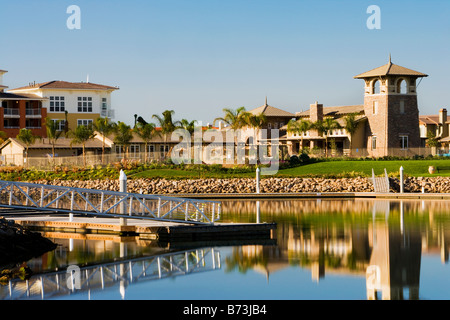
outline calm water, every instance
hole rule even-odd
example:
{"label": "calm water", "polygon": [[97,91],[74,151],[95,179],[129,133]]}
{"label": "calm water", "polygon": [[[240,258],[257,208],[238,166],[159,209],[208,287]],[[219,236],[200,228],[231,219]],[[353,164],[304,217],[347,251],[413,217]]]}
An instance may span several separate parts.
{"label": "calm water", "polygon": [[259,239],[220,243],[163,243],[131,237],[53,233],[43,234],[59,245],[56,250],[27,262],[34,274],[27,282],[19,279],[0,286],[0,295],[3,300],[19,299],[134,300],[159,299],[163,300],[208,299],[282,300],[327,299],[363,300],[368,299],[450,299],[450,267],[448,263],[450,234],[450,201],[393,201],[352,199],[348,200],[255,201],[223,201],[223,221],[254,222],[259,211],[261,221],[278,222],[275,239]]}

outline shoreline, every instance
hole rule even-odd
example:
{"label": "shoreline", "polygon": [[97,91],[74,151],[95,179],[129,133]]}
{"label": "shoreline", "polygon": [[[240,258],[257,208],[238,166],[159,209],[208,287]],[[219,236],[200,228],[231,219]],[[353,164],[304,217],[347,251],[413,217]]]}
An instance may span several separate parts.
{"label": "shoreline", "polygon": [[[256,180],[249,178],[238,178],[218,179],[214,178],[204,179],[173,180],[167,179],[131,179],[127,181],[127,191],[131,193],[137,193],[196,198],[231,197],[239,198],[260,197],[258,198],[307,197],[399,197],[428,197],[441,198],[450,194],[450,177],[408,177],[404,179],[404,193],[400,193],[400,186],[399,179],[389,177],[390,193],[374,193],[373,183],[370,178],[355,177],[357,178],[265,178],[260,181],[260,194],[256,193]],[[31,182],[33,183],[91,189],[115,191],[119,191],[119,180],[43,180]]]}

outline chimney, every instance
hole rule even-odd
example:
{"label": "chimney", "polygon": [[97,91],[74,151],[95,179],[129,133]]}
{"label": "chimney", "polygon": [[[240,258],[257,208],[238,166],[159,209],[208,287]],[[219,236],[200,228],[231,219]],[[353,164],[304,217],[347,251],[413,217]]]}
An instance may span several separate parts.
{"label": "chimney", "polygon": [[447,137],[449,134],[449,127],[447,123],[447,111],[445,108],[441,108],[439,112],[439,122],[442,126],[442,132],[441,137]]}
{"label": "chimney", "polygon": [[318,104],[317,100],[315,103],[316,104],[311,104],[310,107],[310,121],[313,123],[317,121],[318,120],[323,120],[323,104]]}

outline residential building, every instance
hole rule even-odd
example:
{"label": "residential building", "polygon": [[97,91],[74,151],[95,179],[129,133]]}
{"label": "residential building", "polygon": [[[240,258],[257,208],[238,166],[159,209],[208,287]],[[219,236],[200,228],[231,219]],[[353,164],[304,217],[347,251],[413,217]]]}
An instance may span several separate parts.
{"label": "residential building", "polygon": [[3,84],[3,75],[8,72],[4,70],[0,70],[0,131],[5,132],[7,137],[15,137],[19,133],[20,129],[25,128],[30,129],[34,134],[42,137],[46,136],[45,122],[45,118],[47,115],[47,110],[45,106],[47,98],[31,93],[9,93],[4,91],[9,87]]}
{"label": "residential building", "polygon": [[8,92],[21,95],[26,94],[31,94],[39,97],[43,99],[43,107],[47,109],[47,116],[54,121],[58,121],[61,130],[65,129],[66,121],[69,129],[74,129],[80,125],[87,125],[92,124],[95,119],[99,117],[103,117],[114,118],[114,112],[111,101],[111,93],[120,88],[87,82],[50,81],[42,83],[31,83],[27,86],[22,87],[9,90]]}

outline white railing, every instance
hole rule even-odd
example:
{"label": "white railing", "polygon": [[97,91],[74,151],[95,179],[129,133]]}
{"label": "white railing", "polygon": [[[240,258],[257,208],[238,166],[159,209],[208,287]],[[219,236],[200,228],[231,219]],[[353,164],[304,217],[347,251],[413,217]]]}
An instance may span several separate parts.
{"label": "white railing", "polygon": [[156,195],[138,194],[103,190],[87,189],[7,181],[0,180],[0,206],[14,208],[35,208],[41,211],[76,213],[107,217],[113,217],[181,222],[199,224],[211,224],[220,219],[221,203],[217,201],[190,199]]}
{"label": "white railing", "polygon": [[141,282],[157,280],[161,279],[217,270],[221,269],[221,261],[220,252],[212,248],[205,248],[165,254],[152,257],[144,257],[85,267],[69,266],[66,270],[36,275],[27,280],[14,279],[9,281],[8,286],[0,287],[0,300],[41,300],[103,290],[117,286],[122,295],[126,295],[126,288],[130,285]]}

